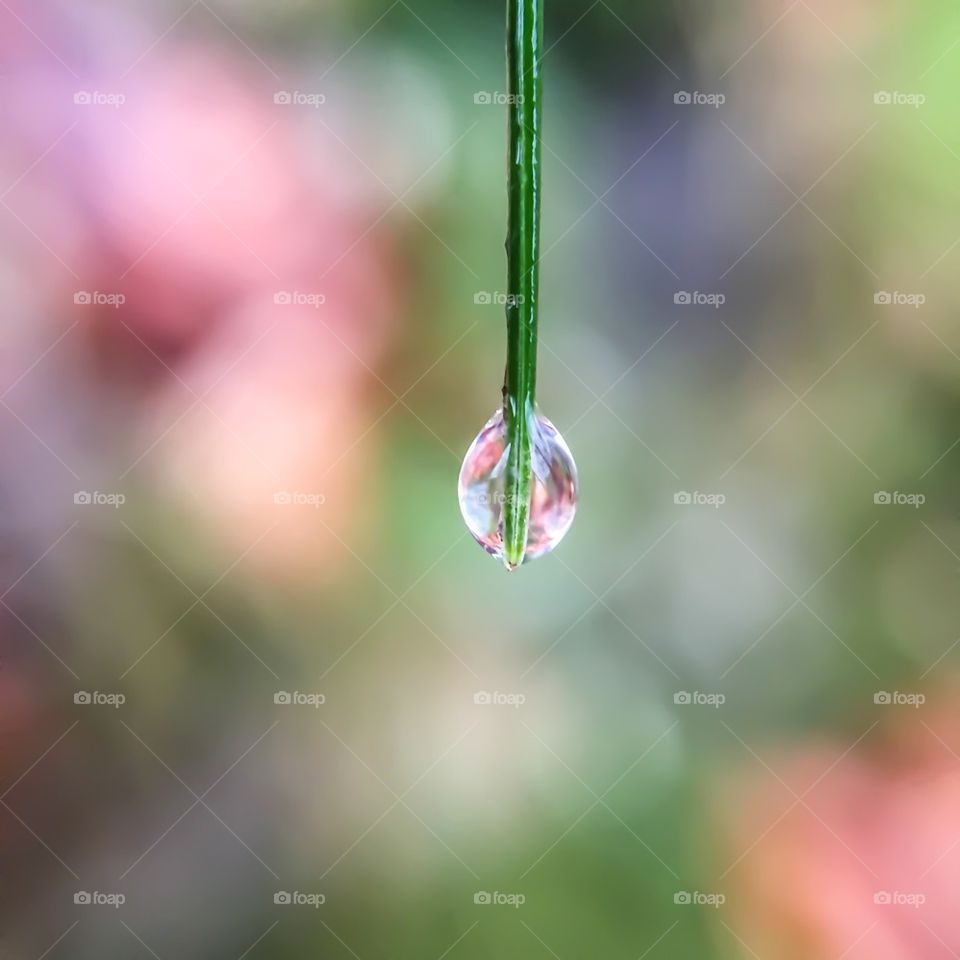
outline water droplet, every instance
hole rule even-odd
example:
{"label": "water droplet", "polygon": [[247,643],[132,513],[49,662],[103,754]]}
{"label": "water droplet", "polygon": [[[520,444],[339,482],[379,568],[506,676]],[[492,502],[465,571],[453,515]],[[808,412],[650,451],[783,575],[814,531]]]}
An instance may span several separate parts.
{"label": "water droplet", "polygon": [[[576,510],[578,486],[576,465],[565,441],[550,421],[536,413],[534,418],[532,463],[533,477],[528,535],[524,561],[535,559],[549,552],[563,539],[572,524]],[[470,532],[481,546],[496,559],[503,559],[502,508],[505,498],[504,483],[508,450],[503,410],[499,410],[484,427],[467,452],[460,473],[458,490],[461,513]]]}

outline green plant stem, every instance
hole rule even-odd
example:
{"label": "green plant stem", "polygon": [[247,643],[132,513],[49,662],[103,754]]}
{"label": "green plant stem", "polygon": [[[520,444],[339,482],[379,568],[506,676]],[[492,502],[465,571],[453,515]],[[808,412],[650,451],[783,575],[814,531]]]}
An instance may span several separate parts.
{"label": "green plant stem", "polygon": [[508,340],[504,396],[504,414],[509,451],[506,469],[503,517],[504,561],[509,570],[515,569],[523,560],[527,541],[532,484],[532,438],[536,383],[541,187],[541,165],[543,0],[508,0],[507,45],[509,87],[508,228],[507,242],[508,276],[507,322]]}

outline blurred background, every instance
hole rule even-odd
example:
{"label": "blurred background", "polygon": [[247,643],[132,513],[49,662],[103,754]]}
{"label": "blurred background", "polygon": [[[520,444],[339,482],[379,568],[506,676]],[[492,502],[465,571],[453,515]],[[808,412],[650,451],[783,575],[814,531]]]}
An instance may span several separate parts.
{"label": "blurred background", "polygon": [[574,450],[582,479],[579,518],[556,553],[509,576],[470,540],[457,511],[456,480],[463,452],[498,404],[504,357],[505,152],[503,6],[418,0],[0,1],[0,739],[0,955],[6,960],[105,958],[667,958],[940,958],[960,953],[960,719],[957,710],[960,430],[960,117],[960,9],[947,1],[658,3],[548,1],[541,405]]}

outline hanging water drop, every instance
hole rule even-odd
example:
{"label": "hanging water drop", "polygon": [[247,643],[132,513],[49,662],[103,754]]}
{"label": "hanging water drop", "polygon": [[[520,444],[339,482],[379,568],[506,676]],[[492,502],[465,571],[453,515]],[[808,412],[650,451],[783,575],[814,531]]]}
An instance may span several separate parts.
{"label": "hanging water drop", "polygon": [[[538,413],[531,418],[532,482],[530,486],[529,520],[523,562],[535,559],[549,552],[563,539],[573,522],[577,505],[578,480],[576,466],[567,444],[551,422]],[[503,508],[507,498],[506,481],[509,447],[503,411],[499,409],[485,426],[467,452],[460,472],[458,489],[461,513],[470,532],[481,546],[496,559],[504,560]]]}

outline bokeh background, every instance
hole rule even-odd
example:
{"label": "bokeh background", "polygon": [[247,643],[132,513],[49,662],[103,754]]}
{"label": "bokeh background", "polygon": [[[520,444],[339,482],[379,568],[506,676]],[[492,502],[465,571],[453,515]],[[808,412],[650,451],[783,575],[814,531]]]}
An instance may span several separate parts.
{"label": "bokeh background", "polygon": [[557,552],[510,577],[464,533],[455,498],[460,457],[498,402],[504,350],[505,117],[502,5],[414,0],[0,1],[0,955],[6,960],[128,958],[690,958],[935,959],[960,952],[960,718],[956,715],[960,334],[960,116],[960,9],[947,1],[658,3],[547,1],[545,196],[540,401],[576,453],[582,485],[579,518]]}

